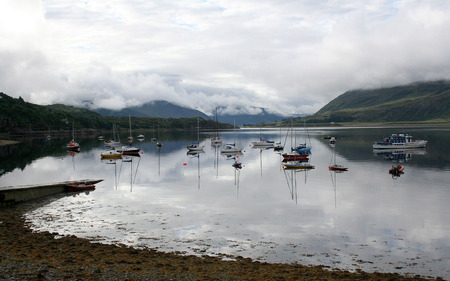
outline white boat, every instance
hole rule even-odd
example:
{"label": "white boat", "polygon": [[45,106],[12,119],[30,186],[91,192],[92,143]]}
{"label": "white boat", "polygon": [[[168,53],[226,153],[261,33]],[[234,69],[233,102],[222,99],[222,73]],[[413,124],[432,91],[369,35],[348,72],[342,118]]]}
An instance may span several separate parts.
{"label": "white boat", "polygon": [[373,149],[396,149],[403,148],[401,149],[420,148],[426,148],[427,142],[429,141],[425,140],[414,140],[413,142],[412,136],[407,134],[392,134],[391,136],[387,137],[386,136],[382,142],[374,142],[373,145]]}
{"label": "white boat", "polygon": [[258,148],[263,148],[274,147],[274,141],[271,141],[262,139],[261,133],[262,119],[260,114],[260,140],[258,141],[252,142],[253,147]]}
{"label": "white boat", "polygon": [[137,154],[138,155],[140,151],[140,148],[138,148],[130,146],[123,146],[120,148],[116,149],[116,151],[125,155],[133,155]]}
{"label": "white boat", "polygon": [[201,152],[205,146],[206,145],[200,145],[199,138],[199,121],[197,117],[197,142],[193,143],[192,144],[187,146],[187,149],[190,151],[196,151]]}
{"label": "white boat", "polygon": [[226,144],[226,147],[223,149],[221,149],[221,153],[223,154],[227,154],[234,153],[242,152],[243,148],[244,147],[236,146],[236,138],[235,121],[234,123],[234,128],[233,126],[234,136],[234,143]]}
{"label": "white boat", "polygon": [[214,136],[210,138],[211,142],[211,146],[221,146],[222,144],[222,139],[218,134],[218,127],[217,112],[217,108],[216,106],[215,123],[215,136]]}
{"label": "white boat", "polygon": [[133,141],[133,139],[131,131],[131,118],[129,114],[129,136],[127,138],[127,142],[132,143]]}
{"label": "white boat", "polygon": [[[118,132],[115,124],[113,124],[112,134],[112,138],[107,140],[108,141],[104,141],[104,145],[109,148],[115,148],[121,146],[121,145]],[[117,136],[117,140],[116,138]]]}
{"label": "white boat", "polygon": [[236,146],[233,142],[233,144],[226,144],[226,147],[223,149],[221,149],[221,153],[223,154],[232,153],[242,152],[243,148],[243,147]]}
{"label": "white boat", "polygon": [[141,134],[137,136],[137,138],[139,141],[143,141],[145,138],[146,137],[142,134]]}
{"label": "white boat", "polygon": [[274,147],[274,141],[265,140],[261,138],[260,139],[259,141],[252,142],[253,147],[259,148],[264,147]]}

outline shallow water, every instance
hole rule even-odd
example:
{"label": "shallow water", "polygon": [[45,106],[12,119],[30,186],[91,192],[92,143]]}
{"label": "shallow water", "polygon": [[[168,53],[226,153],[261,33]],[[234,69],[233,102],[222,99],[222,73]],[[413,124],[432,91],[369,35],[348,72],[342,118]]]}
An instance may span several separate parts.
{"label": "shallow water", "polygon": [[[196,134],[163,136],[163,148],[158,150],[154,142],[146,141],[135,144],[141,147],[143,154],[129,162],[120,161],[110,163],[99,160],[104,145],[94,139],[80,140],[82,152],[72,157],[61,148],[65,144],[55,141],[48,143],[33,143],[33,152],[42,151],[36,158],[24,161],[14,158],[19,168],[9,168],[0,178],[1,186],[90,178],[105,178],[93,192],[67,196],[27,214],[27,218],[36,230],[56,232],[61,235],[72,234],[105,243],[121,243],[141,248],[156,248],[163,251],[178,251],[189,254],[249,257],[261,261],[324,265],[340,269],[388,272],[450,278],[450,209],[448,205],[450,197],[450,130],[443,128],[311,128],[297,130],[297,143],[306,141],[312,145],[311,163],[316,168],[309,171],[286,171],[282,169],[281,155],[271,150],[253,149],[250,142],[259,139],[259,130],[240,130],[237,141],[246,148],[238,159],[243,167],[240,171],[232,167],[234,160],[221,155],[218,148],[211,147],[208,133],[200,134],[206,151],[198,157],[187,155],[186,145],[195,140]],[[393,133],[409,133],[416,139],[428,139],[428,149],[396,153],[389,155],[376,155],[371,143]],[[286,152],[291,145],[285,130],[263,130],[263,138],[286,142]],[[349,172],[335,173],[328,170],[332,154],[336,153],[337,162],[349,168]],[[389,167],[400,162],[405,166],[404,174],[396,179],[388,174]],[[233,142],[234,132],[221,132],[224,143]],[[334,149],[323,136],[337,136],[337,142]]]}

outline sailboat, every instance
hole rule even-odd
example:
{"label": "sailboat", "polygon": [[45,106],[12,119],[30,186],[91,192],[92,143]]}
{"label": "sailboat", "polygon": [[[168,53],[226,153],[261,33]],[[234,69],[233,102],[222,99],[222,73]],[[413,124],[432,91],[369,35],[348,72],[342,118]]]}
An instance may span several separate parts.
{"label": "sailboat", "polygon": [[261,133],[262,119],[261,114],[260,116],[260,120],[261,118],[260,125],[260,140],[258,141],[252,142],[253,147],[257,148],[264,147],[273,147],[274,145],[274,141],[271,141],[262,139]]}
{"label": "sailboat", "polygon": [[127,142],[131,143],[133,142],[133,138],[131,132],[131,118],[129,114],[129,136],[127,138]]}
{"label": "sailboat", "polygon": [[280,142],[276,143],[275,143],[274,147],[274,151],[283,151],[284,149],[284,145],[282,145],[281,140],[281,125],[280,127]]}
{"label": "sailboat", "polygon": [[157,131],[157,135],[156,144],[158,148],[161,148],[162,146],[162,142],[159,137],[159,119],[158,121]]}
{"label": "sailboat", "polygon": [[293,122],[291,117],[290,127],[288,130],[289,133],[289,129],[292,131],[290,132],[291,138],[291,146],[293,146],[290,153],[286,153],[282,154],[283,158],[283,162],[298,161],[308,161],[308,157],[309,155],[310,154],[305,151],[299,151],[299,146],[296,145],[294,140],[293,140],[295,136],[294,135],[292,125]]}
{"label": "sailboat", "polygon": [[236,133],[235,126],[235,122],[234,120],[234,125],[233,129],[234,135],[234,143],[230,143],[225,145],[227,146],[223,149],[221,149],[221,154],[227,154],[238,153],[242,153],[243,147],[237,146],[236,145]]}
{"label": "sailboat", "polygon": [[[348,168],[344,167],[343,165],[337,164],[336,163],[336,154],[334,149],[333,148],[333,152],[331,160],[330,159],[330,166],[328,167],[330,171],[340,171],[338,172],[348,171]],[[334,164],[331,165],[331,163],[332,163]]]}
{"label": "sailboat", "polygon": [[114,149],[114,148],[119,146],[121,145],[119,137],[116,126],[117,125],[113,124],[112,133],[112,138],[104,142],[104,144],[106,147]]}
{"label": "sailboat", "polygon": [[199,121],[197,117],[197,142],[187,146],[187,149],[190,151],[203,151],[204,145],[200,145],[199,138]]}
{"label": "sailboat", "polygon": [[215,123],[215,136],[211,137],[211,146],[221,146],[222,144],[222,139],[219,135],[218,137],[218,127],[217,108],[216,106]]}
{"label": "sailboat", "polygon": [[129,144],[130,145],[124,146],[120,147],[122,148],[117,149],[117,151],[125,155],[134,155],[139,154],[140,148],[133,147],[132,144],[133,138],[131,134],[131,119],[129,115],[129,123],[130,131],[129,129],[130,134],[127,140]]}
{"label": "sailboat", "polygon": [[66,146],[68,150],[75,151],[79,151],[80,149],[80,145],[76,142],[74,140],[74,122],[73,122],[72,139],[67,145],[68,146]]}

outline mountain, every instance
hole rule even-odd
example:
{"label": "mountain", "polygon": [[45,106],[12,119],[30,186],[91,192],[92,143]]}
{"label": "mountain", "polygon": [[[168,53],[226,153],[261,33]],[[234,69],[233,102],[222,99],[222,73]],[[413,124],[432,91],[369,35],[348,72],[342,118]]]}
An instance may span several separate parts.
{"label": "mountain", "polygon": [[[59,104],[44,106],[26,102],[21,98],[14,98],[0,92],[0,133],[17,134],[34,132],[47,133],[51,130],[51,134],[62,133],[72,130],[73,125],[76,131],[81,129],[86,130],[111,130],[112,124],[116,124],[119,130],[128,130],[129,126],[129,120],[128,115],[121,117],[102,116],[95,112],[85,109]],[[154,130],[159,127],[164,130],[196,130],[197,124],[197,116],[188,118],[166,118],[144,117],[132,117],[132,126],[133,130]],[[232,129],[232,125],[220,123],[218,124],[204,115],[207,118],[199,118],[199,125],[204,130],[211,130],[216,128],[223,129]]]}
{"label": "mountain", "polygon": [[134,117],[147,117],[170,118],[187,118],[198,117],[206,119],[210,119],[207,115],[200,111],[193,109],[176,105],[172,103],[165,101],[160,100],[158,101],[152,101],[144,104],[140,106],[124,108],[124,109],[116,111],[102,108],[92,110],[103,116],[125,117],[130,115]]}
{"label": "mountain", "polygon": [[[261,114],[238,114],[232,115],[230,114],[218,115],[218,121],[222,123],[234,124],[235,121],[236,126],[251,125],[257,125],[261,123],[268,123],[283,120],[281,119],[287,118],[280,115],[269,113],[263,108],[261,108],[262,112]],[[215,117],[211,116],[210,118],[212,119]]]}
{"label": "mountain", "polygon": [[407,85],[387,88],[364,90],[354,90],[346,92],[330,102],[313,115],[307,118],[308,122],[317,123],[342,122],[387,122],[410,121],[426,121],[435,120],[450,121],[450,80],[440,80],[442,81],[424,82],[418,82]]}
{"label": "mountain", "polygon": [[[215,120],[215,116],[208,116],[202,112],[197,110],[181,106],[165,101],[160,100],[146,103],[141,106],[125,108],[117,111],[101,108],[92,110],[103,116],[128,117],[126,116],[130,115],[133,117],[146,117],[169,118],[187,118],[198,117]],[[220,115],[221,107],[218,107],[219,111],[218,120],[222,123],[232,124],[236,121],[236,126],[241,126],[247,124],[258,124],[262,121],[264,123],[278,121],[284,118],[283,116],[270,113],[268,113],[265,109],[261,108],[263,114],[235,114],[237,115],[228,114]]]}

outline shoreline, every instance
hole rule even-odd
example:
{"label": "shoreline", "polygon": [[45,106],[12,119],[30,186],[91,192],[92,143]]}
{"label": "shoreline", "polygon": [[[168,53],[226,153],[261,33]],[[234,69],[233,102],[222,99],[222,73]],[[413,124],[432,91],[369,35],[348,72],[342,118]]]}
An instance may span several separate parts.
{"label": "shoreline", "polygon": [[26,224],[23,214],[48,202],[48,198],[36,202],[20,204],[14,207],[0,208],[0,266],[0,279],[38,280],[42,279],[53,280],[226,280],[444,280],[440,278],[430,279],[419,276],[404,276],[397,273],[368,273],[361,271],[353,272],[332,269],[324,266],[308,266],[293,264],[270,263],[253,261],[249,258],[237,257],[233,260],[223,260],[219,257],[184,255],[177,253],[166,253],[151,249],[135,249],[127,246],[96,243],[72,235],[56,239],[57,233],[41,232],[34,232]]}

